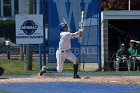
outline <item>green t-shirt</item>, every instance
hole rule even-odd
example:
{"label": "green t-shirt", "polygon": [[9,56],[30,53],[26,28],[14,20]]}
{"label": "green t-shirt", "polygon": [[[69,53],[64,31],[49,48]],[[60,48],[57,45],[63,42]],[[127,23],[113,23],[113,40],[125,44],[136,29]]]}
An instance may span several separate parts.
{"label": "green t-shirt", "polygon": [[127,59],[128,57],[129,59],[130,53],[127,49],[123,51],[122,49],[119,49],[116,54],[116,57],[121,59],[124,55]]}
{"label": "green t-shirt", "polygon": [[135,45],[137,46],[131,47],[127,50],[130,52],[131,56],[140,56],[140,44]]}

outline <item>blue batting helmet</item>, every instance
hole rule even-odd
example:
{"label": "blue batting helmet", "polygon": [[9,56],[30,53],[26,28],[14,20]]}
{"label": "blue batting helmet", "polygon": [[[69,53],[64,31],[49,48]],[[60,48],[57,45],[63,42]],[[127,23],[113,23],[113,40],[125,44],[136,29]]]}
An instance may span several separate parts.
{"label": "blue batting helmet", "polygon": [[68,25],[64,23],[60,23],[58,26],[59,30],[61,31],[65,25]]}

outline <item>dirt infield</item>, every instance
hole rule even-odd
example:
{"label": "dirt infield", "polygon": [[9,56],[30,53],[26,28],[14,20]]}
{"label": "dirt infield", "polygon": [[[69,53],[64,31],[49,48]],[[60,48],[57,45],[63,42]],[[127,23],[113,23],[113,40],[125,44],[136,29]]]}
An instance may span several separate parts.
{"label": "dirt infield", "polygon": [[42,82],[76,82],[87,83],[91,83],[106,84],[123,84],[136,85],[140,85],[140,76],[84,76],[80,79],[73,79],[72,77],[66,76],[42,76],[43,77],[37,76],[33,76],[31,77],[15,77],[17,78],[11,77],[0,77],[0,84],[11,83],[27,83]]}

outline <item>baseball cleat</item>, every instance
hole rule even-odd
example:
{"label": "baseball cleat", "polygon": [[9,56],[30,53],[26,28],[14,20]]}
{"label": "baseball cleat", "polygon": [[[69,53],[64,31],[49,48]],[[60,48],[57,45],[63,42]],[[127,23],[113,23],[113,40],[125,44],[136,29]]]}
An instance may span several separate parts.
{"label": "baseball cleat", "polygon": [[45,72],[44,71],[40,71],[39,76],[42,76]]}
{"label": "baseball cleat", "polygon": [[78,79],[82,78],[78,75],[74,75],[73,78]]}
{"label": "baseball cleat", "polygon": [[39,76],[42,76],[46,71],[46,66],[43,66],[40,72],[39,71]]}

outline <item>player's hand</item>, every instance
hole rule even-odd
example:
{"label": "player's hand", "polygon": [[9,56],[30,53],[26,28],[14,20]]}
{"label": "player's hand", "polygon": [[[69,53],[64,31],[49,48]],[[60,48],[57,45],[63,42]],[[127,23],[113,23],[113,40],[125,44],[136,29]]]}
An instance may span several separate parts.
{"label": "player's hand", "polygon": [[124,57],[122,57],[123,60],[124,58],[124,60],[128,58]]}
{"label": "player's hand", "polygon": [[81,35],[82,35],[84,31],[84,29],[79,29],[80,36]]}
{"label": "player's hand", "polygon": [[125,62],[127,58],[126,57],[122,57],[123,62]]}

